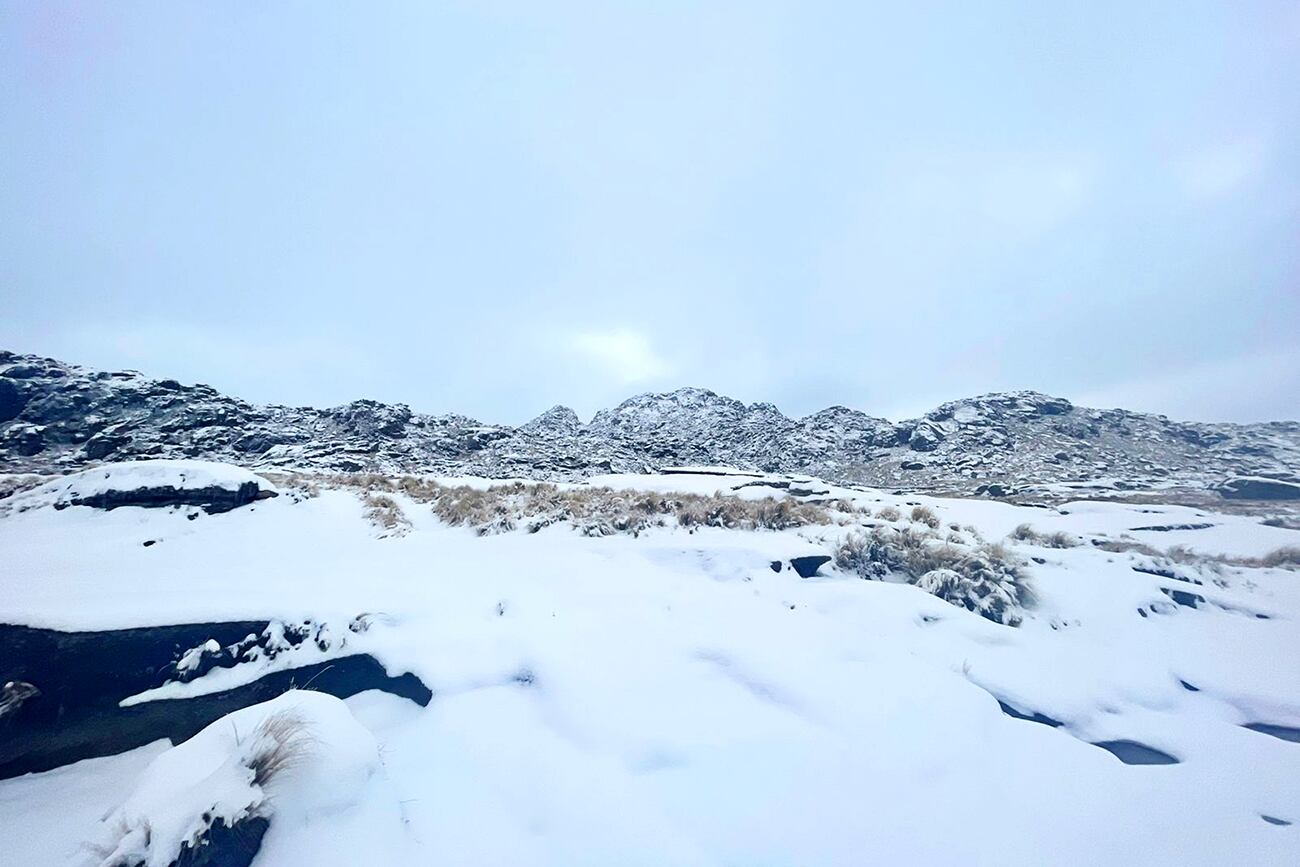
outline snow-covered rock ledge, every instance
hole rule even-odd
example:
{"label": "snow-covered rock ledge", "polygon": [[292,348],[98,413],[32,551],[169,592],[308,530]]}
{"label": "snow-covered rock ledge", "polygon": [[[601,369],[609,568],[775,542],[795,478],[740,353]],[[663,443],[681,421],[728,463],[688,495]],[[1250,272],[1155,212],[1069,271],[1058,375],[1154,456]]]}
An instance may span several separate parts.
{"label": "snow-covered rock ledge", "polygon": [[111,509],[127,506],[154,508],[181,506],[196,506],[211,514],[223,512],[260,500],[278,496],[278,490],[267,480],[245,469],[221,463],[195,460],[146,460],[109,464],[60,478],[13,497],[9,507],[20,511],[37,507],[52,506],[56,509],[78,506]]}

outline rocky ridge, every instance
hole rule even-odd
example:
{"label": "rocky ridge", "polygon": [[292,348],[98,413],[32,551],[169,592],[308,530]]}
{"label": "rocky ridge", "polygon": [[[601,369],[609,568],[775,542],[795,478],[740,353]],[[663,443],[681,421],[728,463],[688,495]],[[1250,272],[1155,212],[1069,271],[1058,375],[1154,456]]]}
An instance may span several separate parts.
{"label": "rocky ridge", "polygon": [[0,471],[60,474],[100,462],[152,458],[199,458],[229,462],[256,469],[297,468],[574,480],[604,473],[654,471],[680,465],[724,465],[767,472],[808,474],[843,483],[967,494],[1072,493],[1181,488],[1204,490],[1236,476],[1300,483],[1300,421],[1247,424],[1177,422],[1158,415],[1077,407],[1066,400],[1033,392],[991,394],[947,403],[919,418],[896,423],[839,405],[793,420],[769,403],[747,404],[698,387],[633,397],[583,423],[572,410],[558,405],[520,428],[484,423],[463,416],[418,414],[405,405],[362,400],[327,409],[257,405],[221,394],[211,387],[148,378],[136,372],[94,370],[46,358],[0,351]]}

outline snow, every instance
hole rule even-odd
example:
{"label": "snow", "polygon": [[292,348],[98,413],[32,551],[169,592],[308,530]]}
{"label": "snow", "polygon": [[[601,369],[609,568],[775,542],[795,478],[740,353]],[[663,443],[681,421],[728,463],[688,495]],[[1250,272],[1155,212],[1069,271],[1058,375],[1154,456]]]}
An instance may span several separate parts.
{"label": "snow", "polygon": [[[767,865],[954,864],[970,865],[1291,863],[1298,848],[1295,828],[1270,825],[1261,814],[1300,822],[1300,746],[1241,727],[1253,722],[1300,726],[1300,581],[1293,571],[1227,567],[1198,586],[1132,570],[1144,555],[1101,551],[1091,540],[1131,537],[1159,548],[1185,543],[1208,553],[1254,556],[1300,540],[1300,532],[1261,525],[1256,518],[1176,506],[1078,502],[1051,509],[826,486],[830,494],[869,507],[927,505],[947,524],[973,525],[992,542],[1024,522],[1045,534],[1061,529],[1086,541],[1068,550],[1008,542],[1026,560],[1040,602],[1019,629],[995,624],[905,584],[861,580],[827,566],[812,580],[768,569],[769,561],[830,549],[848,527],[816,526],[781,532],[665,529],[588,539],[563,525],[486,537],[440,524],[426,507],[395,494],[413,526],[405,536],[378,540],[356,495],[335,489],[299,503],[286,496],[194,520],[167,510],[32,509],[0,517],[0,621],[79,629],[230,619],[312,619],[341,629],[362,611],[386,614],[384,625],[349,637],[349,651],[373,653],[393,674],[413,670],[436,694],[428,708],[373,692],[349,699],[350,718],[322,711],[349,732],[338,761],[372,773],[344,775],[338,802],[322,808],[306,783],[274,798],[276,810],[327,811],[329,819],[273,820],[257,864]],[[143,815],[189,803],[185,780],[236,805],[249,793],[215,772],[237,752],[215,726],[161,756],[156,746],[0,783],[0,839],[20,838],[18,863],[59,863],[97,833],[94,820],[122,800]],[[619,476],[593,479],[591,484],[710,493],[749,481],[729,476]],[[1130,767],[1093,742],[1131,739],[1178,757],[1179,765]],[[1004,716],[997,700],[1065,722],[1057,729]],[[358,760],[361,726],[380,744],[382,768]],[[1194,591],[1209,601],[1195,610],[1173,604],[1160,588]],[[1135,527],[1210,522],[1202,531],[1132,532]],[[355,840],[406,853],[384,858],[359,854]],[[246,732],[265,711],[249,708],[236,727]],[[202,690],[218,670],[181,687]],[[756,486],[738,495],[782,495]],[[192,830],[177,817],[169,835]]]}

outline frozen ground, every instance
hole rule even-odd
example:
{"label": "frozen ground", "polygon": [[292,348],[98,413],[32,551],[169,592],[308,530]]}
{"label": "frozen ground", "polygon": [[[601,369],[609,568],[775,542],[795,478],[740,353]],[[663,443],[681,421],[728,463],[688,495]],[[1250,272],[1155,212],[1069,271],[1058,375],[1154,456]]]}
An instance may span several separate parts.
{"label": "frozen ground", "polygon": [[[869,507],[928,505],[944,524],[972,525],[991,541],[1028,522],[1041,534],[1061,530],[1085,542],[1065,550],[1015,542],[1010,550],[1026,560],[1039,602],[1019,629],[992,623],[905,584],[864,580],[827,566],[811,580],[769,569],[769,561],[833,548],[848,527],[816,526],[778,532],[672,528],[590,539],[563,525],[483,537],[439,523],[427,506],[401,499],[411,531],[383,539],[354,492],[327,489],[311,499],[283,496],[216,515],[157,509],[33,508],[0,516],[0,621],[74,630],[260,617],[345,623],[361,612],[384,613],[384,624],[353,639],[396,673],[414,670],[436,693],[427,709],[377,692],[355,696],[346,706],[377,742],[382,766],[354,797],[273,823],[257,863],[357,864],[356,852],[321,840],[376,839],[419,864],[497,865],[1228,864],[1293,864],[1300,861],[1300,744],[1245,728],[1253,722],[1300,728],[1300,573],[1278,569],[1182,564],[1176,572],[1199,586],[1149,572],[1146,554],[1105,552],[1090,542],[1124,536],[1154,547],[1251,558],[1300,541],[1300,532],[1192,508],[1081,502],[1050,509],[829,488],[830,494]],[[102,817],[157,793],[166,743],[0,783],[0,835],[6,864],[98,863],[83,844],[103,840]],[[605,476],[593,485],[707,493],[749,481],[731,475]],[[1134,741],[1177,759],[1177,764],[1129,765],[1094,742]],[[1018,713],[1064,723],[1054,728],[1004,714],[999,699]],[[1195,592],[1198,607],[1176,604],[1163,589]],[[751,486],[738,495],[757,498],[774,491]],[[331,732],[349,728],[331,708]]]}

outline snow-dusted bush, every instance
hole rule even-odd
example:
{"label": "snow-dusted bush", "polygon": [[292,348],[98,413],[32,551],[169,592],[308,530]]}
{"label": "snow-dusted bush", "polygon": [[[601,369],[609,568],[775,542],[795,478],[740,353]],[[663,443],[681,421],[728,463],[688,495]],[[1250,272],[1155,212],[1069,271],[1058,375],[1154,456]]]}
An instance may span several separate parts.
{"label": "snow-dusted bush", "polygon": [[972,554],[964,564],[959,564],[964,570],[941,568],[926,573],[916,580],[915,586],[952,604],[964,607],[992,621],[1014,626],[1022,621],[1023,585],[1018,579],[997,566],[989,559]]}
{"label": "snow-dusted bush", "polygon": [[899,521],[901,518],[901,512],[894,506],[887,506],[880,509],[876,512],[876,517],[882,520],[889,521]]}
{"label": "snow-dusted bush", "polygon": [[897,576],[951,603],[968,609],[998,623],[1014,626],[1022,622],[1024,609],[1032,602],[1032,593],[1021,565],[1001,546],[982,543],[972,545],[940,539],[935,533],[914,526],[900,529],[881,527],[850,534],[840,541],[834,557],[837,567],[874,580]]}

